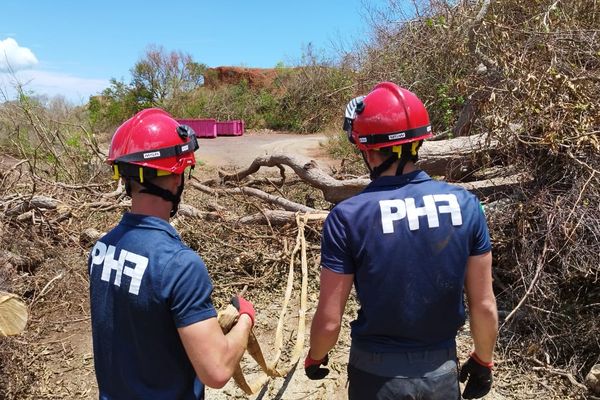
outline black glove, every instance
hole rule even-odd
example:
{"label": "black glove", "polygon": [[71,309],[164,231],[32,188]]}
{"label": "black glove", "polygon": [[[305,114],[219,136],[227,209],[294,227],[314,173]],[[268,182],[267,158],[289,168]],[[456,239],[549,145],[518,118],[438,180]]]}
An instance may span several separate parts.
{"label": "black glove", "polygon": [[[329,372],[329,368],[323,368],[320,366],[326,366],[328,363],[328,354],[326,354],[324,358],[320,360],[313,360],[308,354],[304,362],[305,372],[307,377],[312,380],[319,380],[325,378]],[[309,352],[310,355],[310,349]]]}
{"label": "black glove", "polygon": [[460,382],[468,381],[462,395],[464,399],[469,399],[480,398],[486,395],[491,389],[493,379],[492,376],[492,363],[484,363],[477,357],[475,353],[471,353],[471,355],[467,362],[461,367],[459,378]]}

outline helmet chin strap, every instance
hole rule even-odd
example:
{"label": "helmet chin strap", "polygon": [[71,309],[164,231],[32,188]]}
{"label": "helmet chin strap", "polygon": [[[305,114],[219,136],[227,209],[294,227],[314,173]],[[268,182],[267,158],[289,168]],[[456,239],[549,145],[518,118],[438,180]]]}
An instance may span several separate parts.
{"label": "helmet chin strap", "polygon": [[418,159],[418,154],[417,152],[423,141],[418,142],[407,143],[400,146],[394,146],[399,151],[394,151],[389,157],[378,166],[374,168],[371,168],[368,163],[364,152],[361,153],[366,164],[370,172],[371,181],[379,178],[381,174],[390,168],[394,162],[399,161],[395,175],[397,176],[402,175],[406,164],[410,161],[416,162]]}

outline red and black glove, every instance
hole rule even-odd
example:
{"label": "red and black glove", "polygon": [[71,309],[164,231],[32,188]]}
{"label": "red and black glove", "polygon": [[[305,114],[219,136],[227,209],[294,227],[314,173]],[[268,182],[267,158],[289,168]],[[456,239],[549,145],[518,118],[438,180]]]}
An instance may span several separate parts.
{"label": "red and black glove", "polygon": [[462,395],[464,399],[469,399],[480,398],[486,395],[491,389],[493,379],[492,376],[492,372],[493,362],[488,363],[484,362],[473,352],[471,352],[469,360],[461,367],[459,378],[460,382],[468,381]]}
{"label": "red and black glove", "polygon": [[326,366],[328,363],[328,354],[324,355],[326,356],[320,360],[315,360],[310,357],[310,349],[304,362],[305,373],[307,377],[312,380],[319,380],[325,378],[329,372],[329,368],[323,368],[320,366]]}
{"label": "red and black glove", "polygon": [[253,327],[255,320],[255,311],[252,303],[245,299],[240,295],[232,296],[231,303],[238,311],[240,315],[245,314],[249,316],[252,322]]}

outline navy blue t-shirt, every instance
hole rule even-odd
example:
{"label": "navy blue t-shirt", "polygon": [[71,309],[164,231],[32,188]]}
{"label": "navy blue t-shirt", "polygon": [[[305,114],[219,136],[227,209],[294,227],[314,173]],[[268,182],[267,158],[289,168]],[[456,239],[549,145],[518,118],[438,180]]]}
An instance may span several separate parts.
{"label": "navy blue t-shirt", "polygon": [[184,245],[174,228],[167,222],[159,218],[126,213],[118,225],[96,243],[90,254],[89,261],[91,313],[95,367],[101,399],[199,399],[203,397],[204,387],[198,380],[180,339],[177,329],[216,316],[216,311],[211,301],[212,283],[202,259],[188,247]]}
{"label": "navy blue t-shirt", "polygon": [[484,214],[478,199],[471,193],[459,187],[433,180],[422,170],[399,176],[381,177],[370,184],[363,192],[338,204],[331,212],[325,222],[322,237],[321,263],[323,267],[342,274],[354,274],[354,283],[360,305],[357,319],[351,323],[352,344],[366,351],[389,352],[449,348],[455,346],[455,335],[465,319],[463,292],[467,260],[469,256],[485,254],[491,250],[489,234]]}

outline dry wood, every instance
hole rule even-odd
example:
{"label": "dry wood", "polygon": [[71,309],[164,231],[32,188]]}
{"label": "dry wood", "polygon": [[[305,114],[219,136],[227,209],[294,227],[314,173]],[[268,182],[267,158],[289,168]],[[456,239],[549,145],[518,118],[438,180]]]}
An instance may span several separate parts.
{"label": "dry wood", "polygon": [[8,216],[20,215],[34,208],[39,209],[55,209],[59,206],[59,201],[50,197],[37,195],[29,199],[23,200],[18,203],[7,210],[5,214]]}
{"label": "dry wood", "polygon": [[416,165],[431,175],[445,176],[453,179],[462,177],[476,169],[482,162],[484,155],[489,156],[491,151],[496,148],[498,144],[496,140],[490,139],[488,135],[482,134],[469,136],[457,137],[452,139],[437,141],[429,141],[425,142],[419,151],[419,156],[420,160]]}
{"label": "dry wood", "polygon": [[465,189],[470,191],[480,197],[486,197],[495,194],[501,194],[503,195],[512,191],[515,187],[527,184],[532,181],[532,177],[525,173],[520,173],[505,177],[492,178],[484,180],[471,182],[453,182],[450,184],[462,187]]}
{"label": "dry wood", "polygon": [[192,181],[192,186],[201,191],[210,194],[226,193],[233,194],[244,194],[253,196],[289,211],[310,213],[316,211],[315,209],[289,200],[280,196],[275,196],[258,189],[250,187],[245,187],[226,189],[215,189],[197,182]]}
{"label": "dry wood", "polygon": [[93,228],[88,228],[86,229],[80,233],[80,242],[85,245],[89,245],[94,243],[102,237],[106,233],[102,233]]}
{"label": "dry wood", "polygon": [[27,307],[16,295],[9,293],[0,291],[0,337],[6,336],[17,335],[24,331],[27,321],[28,316]]}
{"label": "dry wood", "polygon": [[[279,226],[295,222],[297,213],[289,211],[277,210],[266,210],[261,213],[258,213],[242,217],[237,222],[244,225],[251,224],[269,224],[272,226]],[[328,213],[327,211],[316,211],[316,212],[307,214],[308,221],[322,221],[327,217]]]}
{"label": "dry wood", "polygon": [[[281,377],[287,375],[298,361],[304,348],[306,326],[305,319],[307,304],[308,272],[306,250],[307,246],[303,230],[309,219],[307,213],[301,216],[297,213],[296,220],[298,231],[296,245],[291,254],[287,285],[275,336],[275,354],[271,362],[266,361],[259,343],[252,330],[249,335],[247,351],[266,374],[261,375],[251,383],[247,383],[240,364],[236,368],[233,375],[235,383],[248,395],[254,394],[264,386],[270,377]],[[295,344],[288,367],[278,369],[277,366],[282,352],[283,342],[283,325],[292,291],[294,278],[294,266],[295,256],[300,250],[302,278],[298,324]],[[236,322],[238,317],[238,312],[232,305],[228,305],[224,310],[218,313],[218,321],[224,333],[227,333]]]}
{"label": "dry wood", "polygon": [[282,154],[276,154],[257,157],[248,168],[238,173],[221,176],[224,182],[231,181],[239,181],[256,172],[262,167],[272,167],[285,165],[291,168],[300,178],[314,187],[320,189],[323,193],[325,200],[333,203],[337,203],[360,192],[370,181],[366,179],[359,178],[342,181],[335,179],[320,169],[315,161],[301,156]]}
{"label": "dry wood", "polygon": [[190,205],[181,203],[183,204],[179,204],[178,214],[189,217],[198,218],[200,218],[207,214]]}

